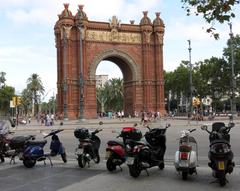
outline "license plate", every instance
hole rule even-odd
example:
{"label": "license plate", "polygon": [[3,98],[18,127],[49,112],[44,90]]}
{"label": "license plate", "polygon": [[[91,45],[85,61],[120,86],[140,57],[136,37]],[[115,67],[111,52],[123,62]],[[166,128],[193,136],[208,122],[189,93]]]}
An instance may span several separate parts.
{"label": "license plate", "polygon": [[188,167],[188,161],[184,160],[181,160],[179,164],[180,167]]}
{"label": "license plate", "polygon": [[127,164],[128,165],[132,165],[134,161],[134,157],[128,157],[126,162]]}
{"label": "license plate", "polygon": [[106,151],[105,159],[107,160],[110,156],[111,155],[111,151]]}
{"label": "license plate", "polygon": [[82,154],[83,153],[83,149],[79,148],[81,149],[78,148],[78,150],[77,148],[75,154],[78,155]]}
{"label": "license plate", "polygon": [[219,161],[218,164],[218,169],[220,170],[224,170],[225,168],[225,166],[224,161]]}

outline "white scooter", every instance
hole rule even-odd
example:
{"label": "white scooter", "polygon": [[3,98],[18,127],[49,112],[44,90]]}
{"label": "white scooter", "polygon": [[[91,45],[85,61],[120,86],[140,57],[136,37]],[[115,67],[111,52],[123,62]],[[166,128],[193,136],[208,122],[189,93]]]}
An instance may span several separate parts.
{"label": "white scooter", "polygon": [[190,132],[191,133],[197,129],[191,129],[193,130],[188,129],[190,130],[185,130],[181,131],[181,136],[179,140],[179,149],[175,154],[175,167],[178,172],[182,174],[182,178],[183,180],[187,180],[188,174],[192,175],[193,173],[197,174],[196,168],[198,164],[198,146],[196,141],[194,137],[190,136]]}

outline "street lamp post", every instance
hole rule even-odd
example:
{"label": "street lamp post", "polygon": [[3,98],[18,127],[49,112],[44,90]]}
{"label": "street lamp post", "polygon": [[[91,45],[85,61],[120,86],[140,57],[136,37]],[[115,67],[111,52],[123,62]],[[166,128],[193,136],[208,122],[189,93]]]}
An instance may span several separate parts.
{"label": "street lamp post", "polygon": [[233,40],[232,23],[229,23],[230,31],[229,35],[230,37],[230,43],[231,59],[231,114],[237,113],[236,112],[236,106],[235,97],[236,83],[234,69],[234,63],[235,65],[234,57]]}
{"label": "street lamp post", "polygon": [[79,81],[80,89],[80,101],[79,108],[80,106],[79,111],[79,121],[83,121],[85,120],[84,113],[84,84],[83,67],[83,36],[84,34],[82,33],[83,27],[84,26],[80,25],[78,27],[80,36],[79,40],[80,38],[80,77]]}
{"label": "street lamp post", "polygon": [[188,40],[189,48],[188,47],[189,53],[189,78],[190,92],[190,106],[189,110],[191,115],[193,111],[192,104],[192,97],[193,99],[192,91],[193,93],[192,88],[193,90],[192,83],[192,70],[191,55],[191,49],[192,51],[191,44],[191,40]]}

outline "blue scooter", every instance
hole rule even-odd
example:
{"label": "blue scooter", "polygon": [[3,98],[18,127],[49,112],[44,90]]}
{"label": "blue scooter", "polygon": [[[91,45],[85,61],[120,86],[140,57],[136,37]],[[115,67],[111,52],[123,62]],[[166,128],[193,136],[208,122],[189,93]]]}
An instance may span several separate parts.
{"label": "blue scooter", "polygon": [[23,154],[22,160],[25,167],[30,168],[34,167],[37,161],[44,161],[44,164],[46,164],[44,160],[49,159],[51,166],[53,165],[51,159],[51,157],[59,155],[61,155],[63,162],[65,163],[67,162],[67,158],[66,154],[65,149],[60,141],[58,136],[57,134],[62,131],[64,130],[62,129],[60,130],[53,130],[48,134],[45,135],[44,138],[51,136],[52,140],[51,139],[50,149],[50,153],[44,153],[44,149],[43,149],[47,142],[47,140],[39,141],[28,141],[27,146]]}

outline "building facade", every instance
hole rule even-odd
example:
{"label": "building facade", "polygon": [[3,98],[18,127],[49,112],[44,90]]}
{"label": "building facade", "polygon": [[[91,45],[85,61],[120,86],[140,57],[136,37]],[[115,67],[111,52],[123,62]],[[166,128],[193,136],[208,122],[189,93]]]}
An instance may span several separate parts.
{"label": "building facade", "polygon": [[68,8],[69,4],[64,4],[64,9],[54,27],[57,53],[57,86],[58,90],[57,99],[57,111],[64,114],[64,118],[74,119],[93,118],[97,118],[96,85],[96,70],[99,63],[104,60],[110,61],[116,64],[121,70],[123,74],[124,90],[124,113],[133,115],[135,111],[148,111],[165,113],[164,94],[163,59],[163,49],[164,23],[160,17],[160,13],[156,13],[156,17],[152,22],[148,15],[147,11],[143,11],[143,16],[139,24],[135,24],[133,20],[128,24],[121,23],[115,15],[109,22],[90,21],[83,10],[83,6],[79,4],[79,8],[75,16]]}

